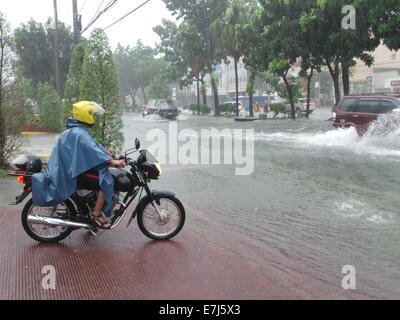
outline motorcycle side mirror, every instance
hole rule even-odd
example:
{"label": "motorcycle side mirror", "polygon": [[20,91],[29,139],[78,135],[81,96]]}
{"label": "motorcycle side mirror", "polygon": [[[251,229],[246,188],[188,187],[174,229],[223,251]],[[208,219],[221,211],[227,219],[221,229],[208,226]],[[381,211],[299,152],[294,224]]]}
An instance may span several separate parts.
{"label": "motorcycle side mirror", "polygon": [[140,142],[136,137],[135,142],[135,147],[138,151],[140,147]]}

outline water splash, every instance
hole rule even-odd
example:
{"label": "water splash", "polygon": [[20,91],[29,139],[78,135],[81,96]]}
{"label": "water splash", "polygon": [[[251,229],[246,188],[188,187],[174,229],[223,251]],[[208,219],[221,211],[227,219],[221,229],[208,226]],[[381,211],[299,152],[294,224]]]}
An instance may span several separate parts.
{"label": "water splash", "polygon": [[341,202],[339,201],[335,202],[335,208],[337,208],[333,211],[347,218],[353,219],[357,219],[367,221],[371,223],[378,224],[388,224],[392,223],[396,216],[391,212],[384,212],[372,207],[371,205],[365,202],[352,198],[351,198]]}
{"label": "water splash", "polygon": [[362,143],[366,143],[380,148],[384,148],[389,150],[400,151],[400,113],[393,113],[387,114],[381,116],[375,121],[371,124],[368,130],[362,138]]}
{"label": "water splash", "polygon": [[304,148],[315,147],[335,149],[343,149],[360,154],[366,154],[378,156],[389,156],[400,157],[400,113],[391,113],[393,114],[383,115],[370,125],[369,129],[361,138],[358,134],[355,128],[343,129],[333,129],[325,132],[321,131],[317,133],[304,133],[288,132],[266,133],[263,132],[256,134],[255,141],[266,141],[279,144],[286,143],[296,147],[300,147]]}

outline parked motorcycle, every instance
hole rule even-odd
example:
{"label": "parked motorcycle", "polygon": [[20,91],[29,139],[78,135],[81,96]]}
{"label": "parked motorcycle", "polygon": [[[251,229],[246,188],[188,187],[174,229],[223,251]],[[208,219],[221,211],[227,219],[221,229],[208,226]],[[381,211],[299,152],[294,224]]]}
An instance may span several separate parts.
{"label": "parked motorcycle", "polygon": [[[33,239],[40,242],[49,243],[61,241],[70,235],[73,230],[86,229],[95,235],[102,229],[111,230],[116,228],[121,222],[127,213],[132,202],[138,197],[139,200],[128,222],[127,228],[136,216],[139,229],[148,237],[155,240],[167,240],[177,235],[181,230],[185,222],[185,210],[181,202],[172,192],[150,190],[149,183],[153,180],[157,180],[162,174],[161,166],[152,154],[145,150],[139,151],[140,142],[136,139],[135,148],[127,150],[123,158],[130,169],[129,171],[113,168],[109,169],[115,180],[113,203],[113,215],[110,228],[100,228],[91,217],[91,213],[96,205],[98,185],[95,174],[85,173],[78,177],[78,190],[68,199],[55,207],[47,208],[34,206],[31,198],[23,207],[21,219],[24,230]],[[12,168],[9,175],[18,177],[18,182],[24,186],[21,194],[17,196],[14,205],[22,202],[28,197],[32,190],[32,176],[42,171],[43,167],[40,158],[32,155],[22,155],[10,163]],[[129,158],[130,154],[140,152],[136,160]]]}

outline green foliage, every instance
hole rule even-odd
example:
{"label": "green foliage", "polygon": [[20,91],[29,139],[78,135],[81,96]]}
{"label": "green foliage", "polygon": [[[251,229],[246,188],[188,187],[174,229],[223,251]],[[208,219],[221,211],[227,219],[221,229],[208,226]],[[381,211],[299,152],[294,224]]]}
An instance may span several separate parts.
{"label": "green foliage", "polygon": [[38,88],[38,102],[42,123],[41,121],[41,126],[49,128],[53,132],[60,132],[64,129],[63,124],[63,108],[61,100],[58,95],[55,89],[48,83],[39,83]]}
{"label": "green foliage", "polygon": [[146,95],[149,100],[154,99],[167,99],[171,97],[171,91],[170,87],[165,84],[161,79],[155,81],[148,87],[146,91]]}
{"label": "green foliage", "polygon": [[288,83],[289,84],[287,84],[280,82],[275,88],[281,98],[283,98],[290,102],[289,89],[290,88],[291,97],[294,104],[295,103],[296,103],[298,99],[302,96],[302,83],[297,79],[292,77],[287,79]]}
{"label": "green foliage", "polygon": [[271,104],[270,107],[270,111],[274,112],[274,116],[275,118],[278,114],[282,113],[282,114],[286,113],[286,108],[285,104],[278,103],[276,104]]}
{"label": "green foliage", "polygon": [[[141,90],[144,96],[145,104],[148,101],[147,92],[149,92],[151,96],[165,96],[167,85],[169,81],[165,75],[167,67],[164,58],[156,58],[156,51],[150,47],[144,46],[142,42],[138,40],[135,47],[132,48],[128,46],[126,47],[118,46],[114,54],[118,76],[124,94],[129,94],[133,99],[139,90]],[[158,94],[156,90],[162,88],[162,92]]]}
{"label": "green foliage", "polygon": [[220,107],[222,113],[234,113],[235,111],[235,104],[229,103],[223,103],[225,104],[221,104]]}
{"label": "green foliage", "polygon": [[71,107],[74,103],[79,102],[80,94],[80,90],[82,75],[83,65],[85,54],[85,50],[86,46],[85,43],[80,43],[74,47],[66,83],[64,94],[64,119],[70,116]]}
{"label": "green foliage", "polygon": [[5,170],[1,169],[0,170],[0,179],[7,177],[7,172]]}
{"label": "green foliage", "polygon": [[[205,74],[208,73],[212,75],[214,66],[219,64],[222,59],[226,58],[226,52],[220,50],[219,42],[221,38],[220,35],[221,30],[220,26],[220,22],[224,17],[228,6],[229,0],[194,0],[190,1],[184,0],[163,0],[165,3],[167,8],[180,20],[188,26],[186,27],[195,29],[198,37],[204,45],[201,50],[204,54],[197,54],[194,56],[202,58],[196,63],[200,66],[200,62],[204,62],[204,66]],[[214,98],[215,114],[218,117],[220,112],[219,108],[218,87],[216,82],[212,79],[211,84]],[[196,35],[192,32],[189,32],[189,34]],[[185,48],[190,49],[190,46]]]}
{"label": "green foliage", "polygon": [[200,113],[203,114],[210,114],[211,112],[211,108],[209,106],[202,104],[200,106]]}
{"label": "green foliage", "polygon": [[196,112],[200,111],[200,114],[210,114],[211,112],[211,108],[209,106],[202,104],[199,105],[195,104],[191,104],[190,106],[190,110],[194,112]]}
{"label": "green foliage", "polygon": [[122,113],[119,84],[118,77],[112,54],[107,37],[104,31],[100,29],[95,29],[91,34],[90,38],[87,44],[86,53],[84,58],[82,76],[80,87],[80,100],[94,101],[102,105],[106,112],[103,116],[99,117],[95,125],[92,129],[92,132],[97,141],[98,141],[111,151],[116,153],[121,152],[124,140],[123,135],[120,131],[123,125],[121,117]]}
{"label": "green foliage", "polygon": [[400,34],[399,30],[400,22],[400,2],[397,0],[387,0],[383,1],[369,0],[354,0],[355,4],[359,7],[368,8],[363,12],[367,13],[368,20],[372,27],[372,32],[376,38],[382,40],[384,44],[388,46],[389,49],[396,50],[400,49]]}
{"label": "green foliage", "polygon": [[[49,18],[46,24],[39,23],[32,19],[25,24],[21,24],[21,26],[14,31],[14,39],[16,52],[20,59],[19,62],[22,66],[23,76],[28,79],[32,79],[33,88],[36,90],[39,83],[51,83],[55,86],[54,68],[54,55],[53,51],[54,35],[54,30],[53,21]],[[62,87],[64,87],[73,48],[73,35],[70,28],[60,21],[59,24],[60,66],[61,64],[60,73],[61,73]]]}
{"label": "green foliage", "polygon": [[21,142],[19,127],[24,122],[26,113],[24,103],[25,100],[23,96],[25,92],[21,83],[19,75],[12,69],[13,65],[14,53],[12,52],[13,44],[10,26],[4,15],[0,11],[0,99],[0,167],[5,167],[8,159],[16,149],[20,148]]}
{"label": "green foliage", "polygon": [[195,80],[202,81],[206,72],[207,54],[205,50],[206,46],[206,40],[199,32],[196,25],[193,24],[188,21],[183,21],[178,27],[174,22],[167,20],[163,20],[163,25],[156,26],[154,30],[160,37],[161,43],[158,47],[158,51],[164,54],[165,59],[169,66],[167,73],[168,76],[171,81],[175,81],[179,80],[181,86],[190,84]]}

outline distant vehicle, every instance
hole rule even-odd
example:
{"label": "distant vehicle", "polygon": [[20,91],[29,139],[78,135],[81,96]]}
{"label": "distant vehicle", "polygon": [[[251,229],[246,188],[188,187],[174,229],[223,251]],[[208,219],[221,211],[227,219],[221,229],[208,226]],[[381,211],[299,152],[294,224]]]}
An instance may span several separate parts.
{"label": "distant vehicle", "polygon": [[[307,111],[307,98],[300,98],[296,104],[295,106],[296,110],[295,108],[297,114],[300,115],[300,113],[303,115],[305,115]],[[316,108],[316,106],[312,99],[310,99],[309,111],[311,115],[311,113],[313,113]]]}
{"label": "distant vehicle", "polygon": [[[295,104],[295,112],[297,116],[298,117],[302,117],[306,115],[307,111],[307,99],[305,98],[299,98],[297,102]],[[283,103],[285,104],[286,114],[289,115],[291,114],[291,107],[290,102],[286,101]],[[315,103],[311,100],[310,99],[309,114],[311,114],[315,111],[316,107]]]}
{"label": "distant vehicle", "polygon": [[360,135],[366,132],[371,122],[375,121],[382,114],[387,114],[393,112],[400,112],[400,94],[365,94],[367,95],[351,96],[345,96],[334,110],[334,121],[333,126],[336,128],[345,128],[354,127]]}
{"label": "distant vehicle", "polygon": [[[253,96],[253,106],[256,112],[257,111],[265,111],[273,99],[273,97],[271,96]],[[248,97],[243,96],[239,96],[239,110],[243,110],[248,111],[250,110],[250,98]],[[231,100],[227,100],[223,103],[227,103],[235,105],[236,103],[236,99],[229,99]]]}
{"label": "distant vehicle", "polygon": [[176,105],[172,100],[164,99],[155,99],[149,101],[145,110],[143,111],[142,116],[145,117],[150,115],[155,114],[163,118],[171,120],[175,120],[178,117],[179,113],[178,107]]}

